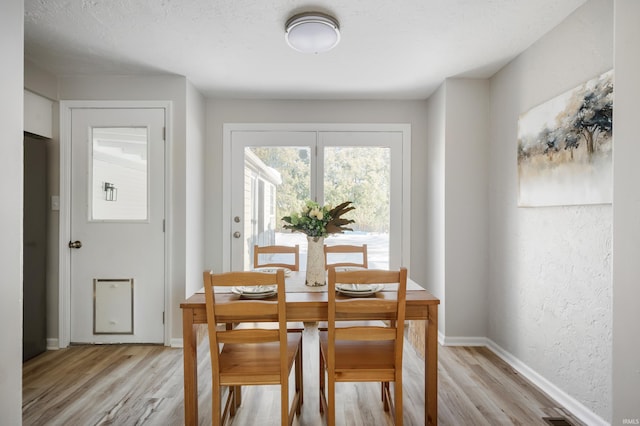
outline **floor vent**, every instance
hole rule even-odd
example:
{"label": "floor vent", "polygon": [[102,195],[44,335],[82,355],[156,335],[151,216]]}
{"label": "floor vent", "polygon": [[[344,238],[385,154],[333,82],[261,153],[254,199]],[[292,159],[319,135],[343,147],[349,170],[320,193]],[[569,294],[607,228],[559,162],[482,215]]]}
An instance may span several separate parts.
{"label": "floor vent", "polygon": [[574,426],[573,423],[569,422],[566,418],[562,417],[543,417],[542,419],[547,423],[550,425],[555,426]]}

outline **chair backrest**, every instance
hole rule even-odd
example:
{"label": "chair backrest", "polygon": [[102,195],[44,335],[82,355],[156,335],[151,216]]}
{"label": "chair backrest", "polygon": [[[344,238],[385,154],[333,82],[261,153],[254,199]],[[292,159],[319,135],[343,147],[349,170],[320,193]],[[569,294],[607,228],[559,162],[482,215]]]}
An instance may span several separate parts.
{"label": "chair backrest", "polygon": [[[299,245],[291,246],[276,245],[266,246],[262,246],[254,245],[254,259],[253,263],[255,268],[266,267],[283,267],[291,269],[293,271],[299,271]],[[281,254],[292,255],[293,259],[293,263],[282,262],[282,261],[277,262],[267,261],[262,263],[260,260],[260,254],[273,255]]]}
{"label": "chair backrest", "polygon": [[[209,271],[204,272],[203,277],[205,293],[208,330],[211,352],[211,361],[213,372],[220,372],[219,354],[223,344],[280,342],[280,368],[281,380],[287,380],[288,373],[287,364],[287,327],[285,297],[285,279],[283,270],[279,270],[275,273],[247,272],[234,272],[215,274]],[[251,286],[255,285],[272,286],[277,286],[277,299],[240,299],[217,304],[215,287]],[[217,325],[222,323],[226,324],[235,323],[263,321],[278,321],[279,328],[275,329],[254,328],[250,329],[218,329]]]}
{"label": "chair backrest", "polygon": [[[330,267],[328,274],[328,341],[329,357],[328,364],[335,363],[335,359],[330,359],[334,356],[335,340],[361,341],[388,340],[395,340],[395,368],[401,371],[406,303],[406,291],[407,269],[403,267],[396,271],[378,270],[364,270],[337,272],[334,267]],[[336,285],[355,284],[383,285],[385,289],[368,297],[358,298],[336,295]],[[388,320],[389,327],[361,324],[349,327],[336,327],[336,321],[363,320],[380,320]]]}
{"label": "chair backrest", "polygon": [[[325,268],[327,269],[332,266],[335,267],[346,267],[350,266],[357,267],[368,268],[367,244],[364,244],[360,246],[356,245],[324,245]],[[329,254],[346,254],[361,254],[362,258],[362,262],[360,263],[356,262],[342,261],[329,262],[330,259]]]}

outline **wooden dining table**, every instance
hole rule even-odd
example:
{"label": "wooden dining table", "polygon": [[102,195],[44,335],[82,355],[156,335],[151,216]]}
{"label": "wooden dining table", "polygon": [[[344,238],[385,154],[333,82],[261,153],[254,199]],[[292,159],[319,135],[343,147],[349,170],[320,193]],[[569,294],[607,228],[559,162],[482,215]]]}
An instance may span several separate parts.
{"label": "wooden dining table", "polygon": [[[437,357],[438,345],[437,338],[438,328],[437,324],[439,300],[409,278],[407,285],[406,308],[406,320],[426,320],[424,341],[425,369],[425,425],[437,425],[437,380],[438,364]],[[196,293],[181,303],[183,322],[184,401],[185,425],[198,425],[198,414],[197,329],[198,325],[207,323],[204,290]],[[305,287],[304,282],[304,272],[291,272],[290,276],[286,277],[286,310],[287,320],[291,322],[310,322],[327,321],[328,311],[328,298],[326,287]],[[240,296],[230,292],[216,294],[216,300],[220,302],[237,300]],[[375,297],[391,297],[383,292],[375,293]],[[253,317],[246,320],[253,321],[261,320]],[[273,320],[265,318],[265,321]]]}

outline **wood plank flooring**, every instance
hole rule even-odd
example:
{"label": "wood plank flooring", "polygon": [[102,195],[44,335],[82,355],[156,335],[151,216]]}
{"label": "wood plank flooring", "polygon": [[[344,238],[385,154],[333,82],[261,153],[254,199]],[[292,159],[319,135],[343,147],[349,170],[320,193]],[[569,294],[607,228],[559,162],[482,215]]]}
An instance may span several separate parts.
{"label": "wood plank flooring", "polygon": [[[183,425],[183,395],[182,350],[150,345],[101,345],[97,346],[75,346],[57,351],[50,351],[23,364],[23,425]],[[582,424],[517,373],[486,348],[466,347],[439,347],[439,425],[549,425],[541,418],[565,416],[574,425]],[[383,426],[394,424],[391,417],[383,411],[380,401],[379,384],[337,384],[336,420],[342,425]],[[246,426],[279,425],[279,388],[270,386],[244,388],[242,405],[232,424]],[[317,328],[307,328],[304,333],[304,380],[305,398],[301,416],[293,421],[295,426],[313,426],[326,424],[318,411],[318,367]],[[404,394],[404,425],[424,425],[423,376],[424,364],[412,347],[405,343]],[[199,395],[200,425],[210,425],[211,388],[208,344],[206,340],[199,347]]]}

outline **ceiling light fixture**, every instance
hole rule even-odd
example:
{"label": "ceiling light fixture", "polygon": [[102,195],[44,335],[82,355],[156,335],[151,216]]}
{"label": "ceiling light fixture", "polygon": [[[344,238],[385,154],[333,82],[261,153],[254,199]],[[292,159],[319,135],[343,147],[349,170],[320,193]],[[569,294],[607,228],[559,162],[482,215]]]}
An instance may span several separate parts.
{"label": "ceiling light fixture", "polygon": [[315,12],[308,12],[293,16],[287,22],[285,26],[285,38],[290,47],[297,51],[304,53],[320,53],[328,51],[335,47],[340,40],[340,34],[339,25],[336,19],[326,14]]}

